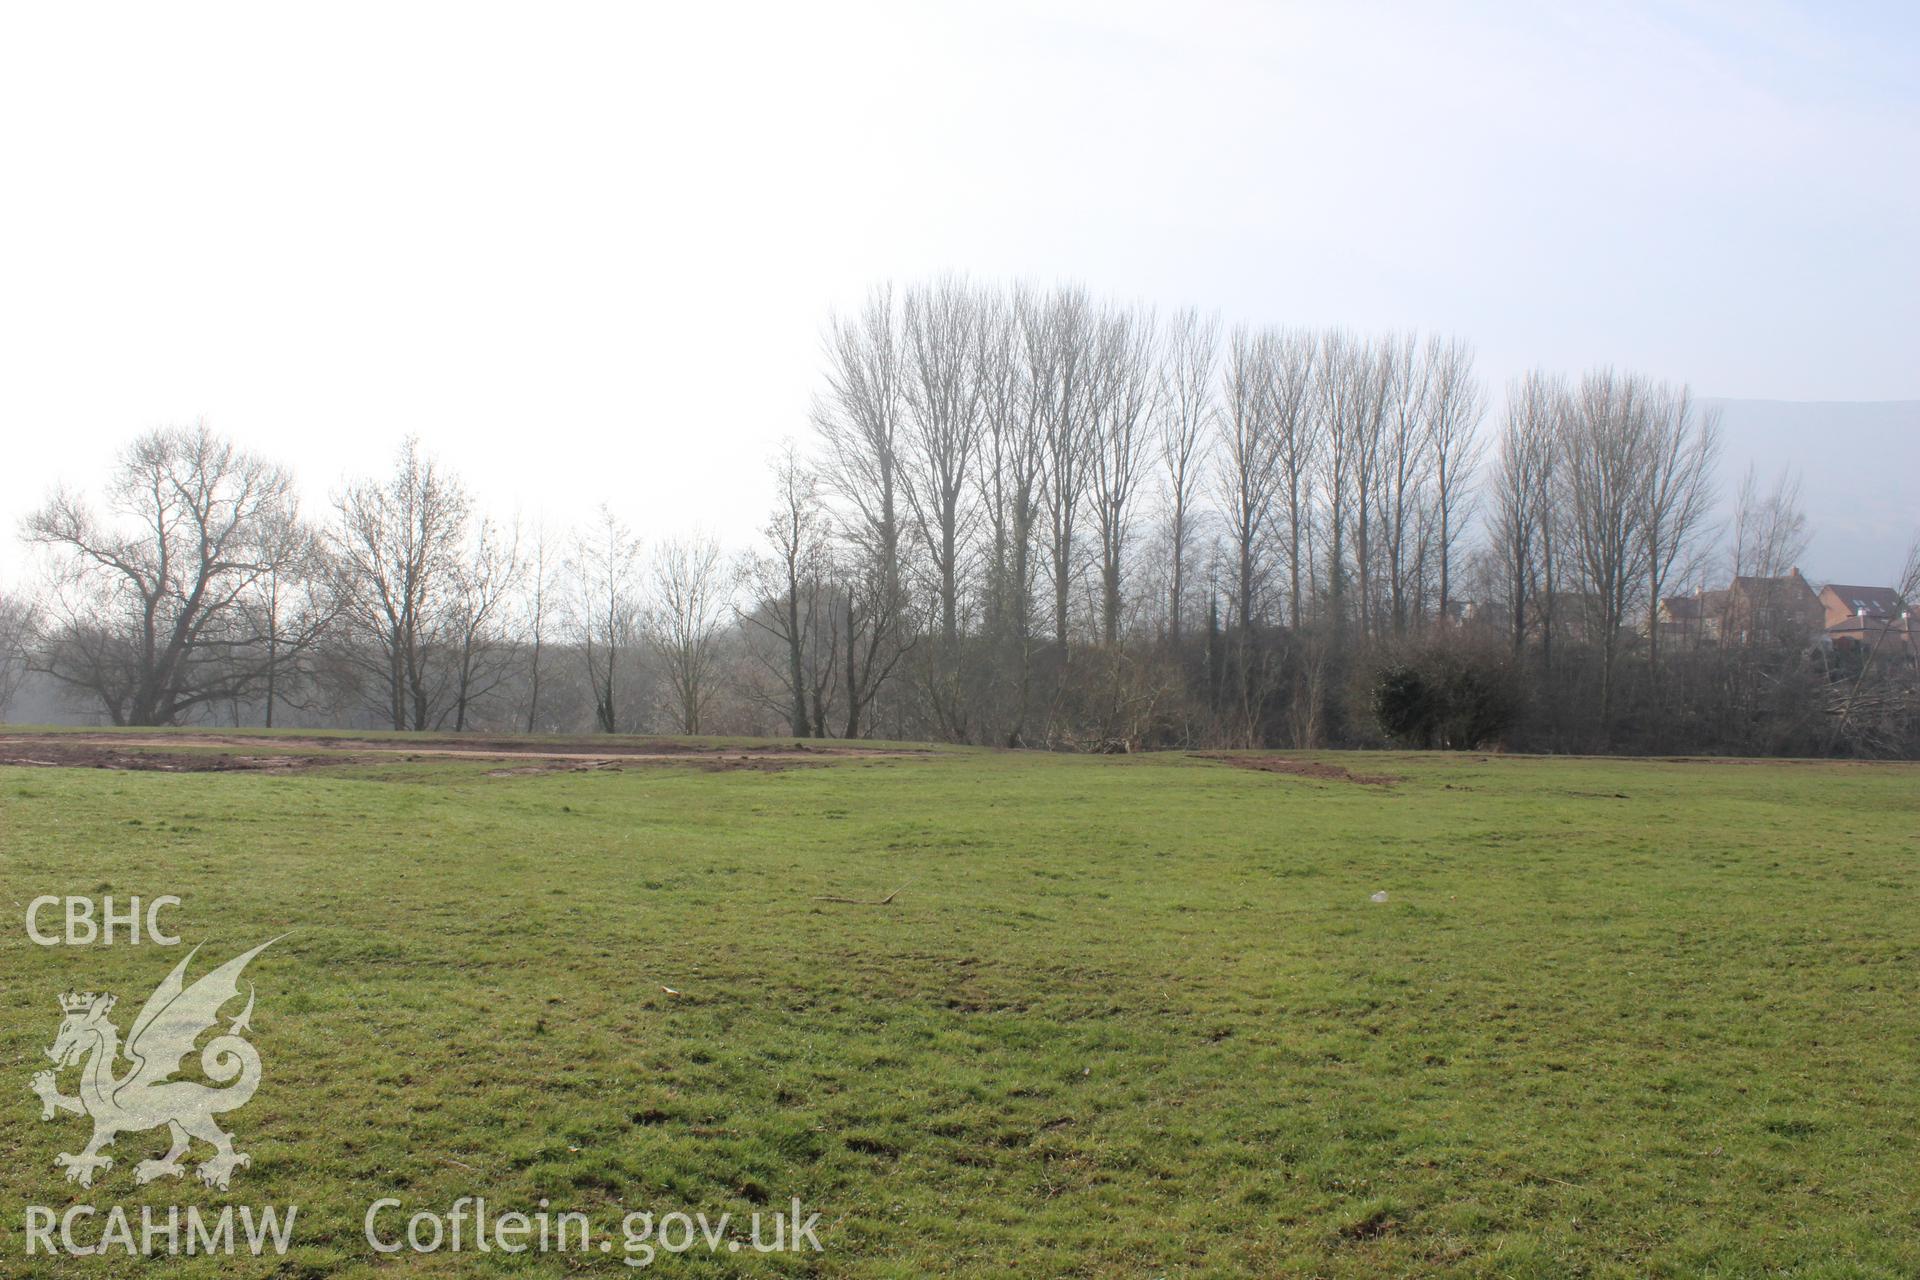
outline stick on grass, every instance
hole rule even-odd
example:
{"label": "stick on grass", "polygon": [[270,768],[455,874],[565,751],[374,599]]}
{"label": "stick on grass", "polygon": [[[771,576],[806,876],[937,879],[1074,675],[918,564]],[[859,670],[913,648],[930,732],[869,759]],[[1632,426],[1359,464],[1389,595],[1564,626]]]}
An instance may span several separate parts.
{"label": "stick on grass", "polygon": [[831,895],[816,895],[813,900],[853,905],[882,906],[890,905],[895,898],[908,885],[904,884],[876,901]]}

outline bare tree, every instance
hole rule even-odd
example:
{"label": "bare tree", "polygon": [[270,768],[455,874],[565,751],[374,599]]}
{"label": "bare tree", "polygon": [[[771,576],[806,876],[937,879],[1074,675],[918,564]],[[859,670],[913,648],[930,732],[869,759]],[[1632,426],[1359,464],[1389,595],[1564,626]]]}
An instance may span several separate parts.
{"label": "bare tree", "polygon": [[907,291],[904,307],[906,350],[904,389],[906,430],[902,434],[902,487],[934,575],[943,647],[949,651],[957,640],[961,566],[972,516],[972,471],[983,428],[978,349],[983,316],[977,298],[962,280],[951,278]]}
{"label": "bare tree", "polygon": [[1031,419],[1019,346],[1026,294],[1017,290],[1013,296],[982,295],[975,372],[982,417],[982,435],[976,472],[977,500],[987,523],[984,625],[988,635],[998,637],[1010,630],[1019,590],[1016,580],[1016,563],[1024,564],[1030,556],[1034,500],[1039,472],[1039,455],[1027,426]]}
{"label": "bare tree", "polygon": [[550,561],[548,528],[543,517],[536,525],[531,553],[526,566],[529,579],[525,602],[524,629],[528,645],[527,674],[528,693],[524,732],[535,733],[538,721],[544,671],[544,649],[550,617],[553,565]]}
{"label": "bare tree", "polygon": [[1605,369],[1584,375],[1573,398],[1560,440],[1559,497],[1569,536],[1569,549],[1581,584],[1589,636],[1598,644],[1601,656],[1601,680],[1597,724],[1603,745],[1610,730],[1617,660],[1623,626],[1646,581],[1644,554],[1647,543],[1647,483],[1655,405],[1653,387],[1636,377]]}
{"label": "bare tree", "polygon": [[681,733],[700,734],[705,713],[715,693],[719,634],[728,609],[719,545],[710,539],[697,537],[690,540],[668,542],[659,549],[654,561],[652,603],[645,633],[661,665],[671,703],[669,709]]}
{"label": "bare tree", "polygon": [[1381,439],[1378,484],[1379,522],[1386,580],[1389,620],[1394,634],[1405,632],[1425,567],[1422,524],[1430,471],[1429,403],[1431,392],[1431,362],[1421,358],[1415,337],[1411,335],[1388,339],[1381,351],[1389,384]]}
{"label": "bare tree", "polygon": [[432,728],[444,708],[449,676],[443,657],[449,619],[457,604],[462,551],[472,503],[464,488],[410,437],[403,443],[394,472],[384,481],[365,480],[352,486],[338,499],[332,546],[343,620],[353,644],[350,659],[374,676],[383,710],[395,730]]}
{"label": "bare tree", "polygon": [[908,606],[902,579],[903,529],[902,422],[905,395],[902,344],[890,287],[876,290],[858,316],[830,318],[827,339],[827,391],[816,400],[812,419],[826,449],[822,478],[845,507],[841,530],[849,555],[844,593],[847,714],[843,736],[860,737],[865,716],[896,668],[907,645]]}
{"label": "bare tree", "polygon": [[1094,322],[1091,303],[1080,289],[1064,289],[1053,295],[1041,324],[1028,328],[1027,339],[1031,383],[1037,392],[1045,388],[1043,421],[1044,504],[1047,521],[1047,562],[1053,595],[1053,629],[1056,648],[1064,656],[1068,647],[1072,588],[1078,567],[1077,529],[1087,482],[1090,459],[1089,402],[1093,378]]}
{"label": "bare tree", "polygon": [[[1320,338],[1315,408],[1323,451],[1320,485],[1327,579],[1325,590],[1326,607],[1337,631],[1345,628],[1348,616],[1349,585],[1358,575],[1363,631],[1370,615],[1365,604],[1368,584],[1361,570],[1369,556],[1368,539],[1356,530],[1367,509],[1384,405],[1383,392],[1389,388],[1373,347],[1343,330],[1326,331]],[[1354,573],[1349,573],[1348,548],[1355,550]]]}
{"label": "bare tree", "polygon": [[13,595],[0,594],[0,722],[4,722],[7,710],[27,676],[39,629],[35,612],[25,600]]}
{"label": "bare tree", "polygon": [[115,724],[162,725],[254,693],[274,661],[244,601],[278,567],[283,545],[274,537],[292,506],[291,476],[199,426],[152,431],[136,439],[122,455],[109,482],[104,517],[79,496],[62,491],[26,520],[22,536],[50,552],[56,577],[47,634],[36,665],[54,679],[99,701]]}
{"label": "bare tree", "polygon": [[1532,371],[1510,384],[1490,496],[1492,553],[1499,568],[1510,618],[1512,652],[1517,656],[1523,651],[1528,631],[1528,606],[1544,592],[1550,532],[1554,451],[1566,394],[1564,387],[1544,373]]}
{"label": "bare tree", "polygon": [[[1231,679],[1218,651],[1209,654],[1209,705],[1216,714],[1231,705],[1237,738],[1250,744],[1255,738],[1260,703],[1271,680],[1268,658],[1255,633],[1267,613],[1272,572],[1273,525],[1277,500],[1286,478],[1282,433],[1276,430],[1276,336],[1268,331],[1256,332],[1237,327],[1229,339],[1223,373],[1216,484],[1224,531],[1219,572],[1230,601],[1232,633],[1225,646],[1231,653]],[[1210,621],[1210,649],[1219,640]]]}
{"label": "bare tree", "polygon": [[574,590],[573,622],[592,691],[597,731],[610,734],[621,732],[622,658],[635,643],[640,619],[638,564],[641,541],[602,503],[589,527],[577,534],[568,567]]}
{"label": "bare tree", "polygon": [[1713,498],[1712,480],[1719,449],[1719,410],[1701,411],[1686,386],[1673,390],[1658,389],[1649,396],[1642,487],[1642,517],[1643,561],[1646,575],[1648,656],[1651,678],[1658,680],[1659,606],[1677,564],[1694,549],[1710,517]]}
{"label": "bare tree", "polygon": [[1052,388],[1043,381],[1052,366],[1030,361],[1029,335],[1046,322],[1046,300],[1025,287],[1016,287],[1009,296],[986,302],[979,345],[979,376],[985,425],[979,481],[982,504],[990,515],[984,619],[991,664],[980,683],[986,692],[1003,695],[998,705],[986,708],[1000,737],[1011,744],[1022,742],[1031,701],[1035,647],[1032,643],[1036,584],[1036,535],[1043,507],[1047,459],[1045,423]]}
{"label": "bare tree", "polygon": [[865,556],[852,556],[837,567],[836,603],[844,610],[844,635],[846,714],[842,737],[859,738],[871,722],[871,713],[881,693],[912,648],[905,600],[893,571]]}
{"label": "bare tree", "polygon": [[1156,335],[1151,315],[1114,308],[1099,318],[1088,420],[1089,486],[1099,541],[1102,635],[1107,646],[1119,643],[1124,574],[1137,494],[1146,468],[1155,393]]}
{"label": "bare tree", "polygon": [[1360,343],[1351,349],[1347,365],[1350,387],[1344,402],[1348,411],[1336,426],[1340,448],[1347,454],[1353,488],[1350,506],[1354,530],[1353,550],[1360,631],[1363,636],[1374,634],[1376,610],[1374,494],[1382,472],[1385,429],[1396,393],[1408,389],[1395,379],[1392,339],[1374,343]]}
{"label": "bare tree", "polygon": [[1438,526],[1433,543],[1438,557],[1438,605],[1443,617],[1451,604],[1453,564],[1458,544],[1474,510],[1474,476],[1482,450],[1478,427],[1486,409],[1483,388],[1473,372],[1473,349],[1461,339],[1433,339],[1428,342],[1426,357],[1425,397],[1429,455],[1433,468],[1433,507]]}
{"label": "bare tree", "polygon": [[777,502],[764,531],[768,552],[749,559],[743,568],[750,599],[740,616],[743,625],[777,643],[779,660],[769,663],[784,694],[782,710],[794,735],[826,737],[825,710],[838,677],[838,618],[831,595],[831,551],[828,544],[829,520],[820,499],[818,477],[806,467],[793,443],[787,442],[773,463]]}
{"label": "bare tree", "polygon": [[466,730],[472,708],[495,691],[509,674],[508,611],[524,570],[518,522],[503,527],[484,517],[478,526],[474,542],[459,564],[455,597],[450,616],[454,671],[452,699],[455,732]]}
{"label": "bare tree", "polygon": [[1281,330],[1272,340],[1268,390],[1279,473],[1278,496],[1279,515],[1284,524],[1284,554],[1287,566],[1289,594],[1288,624],[1297,629],[1304,623],[1305,588],[1310,581],[1312,561],[1313,483],[1322,448],[1313,416],[1318,339],[1306,329]]}
{"label": "bare tree", "polygon": [[266,558],[268,569],[242,599],[252,616],[254,632],[264,638],[265,660],[260,689],[265,727],[274,728],[276,708],[283,703],[310,710],[313,698],[301,694],[311,686],[312,662],[341,608],[338,594],[330,588],[333,576],[323,533],[302,519],[291,503],[266,527],[270,550]]}
{"label": "bare tree", "polygon": [[1755,470],[1751,465],[1744,474],[1735,498],[1729,551],[1730,569],[1735,577],[1784,577],[1800,560],[1808,545],[1809,537],[1806,518],[1800,502],[1801,480],[1791,468],[1783,469],[1768,492],[1761,492]]}
{"label": "bare tree", "polygon": [[1273,336],[1238,326],[1230,336],[1223,373],[1222,410],[1218,418],[1220,464],[1216,480],[1231,558],[1233,623],[1244,639],[1260,612],[1269,566],[1268,547],[1276,492],[1283,474],[1272,418]]}
{"label": "bare tree", "polygon": [[1168,637],[1176,646],[1180,640],[1185,608],[1186,571],[1191,554],[1200,497],[1206,482],[1206,464],[1213,434],[1216,409],[1214,383],[1219,341],[1219,320],[1190,308],[1176,313],[1170,324],[1160,375],[1157,420],[1168,550]]}

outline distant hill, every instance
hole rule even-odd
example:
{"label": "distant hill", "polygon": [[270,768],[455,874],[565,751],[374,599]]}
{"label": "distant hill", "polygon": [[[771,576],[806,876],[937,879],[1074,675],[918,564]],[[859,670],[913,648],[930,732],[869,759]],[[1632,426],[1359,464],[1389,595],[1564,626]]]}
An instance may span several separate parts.
{"label": "distant hill", "polygon": [[1762,485],[1769,487],[1784,465],[1796,469],[1802,477],[1802,504],[1808,517],[1812,539],[1801,568],[1815,582],[1831,580],[1870,585],[1892,584],[1920,524],[1920,400],[1875,402],[1801,402],[1754,400],[1710,400],[1723,411],[1724,451],[1720,475],[1728,506],[1749,463],[1756,465]]}

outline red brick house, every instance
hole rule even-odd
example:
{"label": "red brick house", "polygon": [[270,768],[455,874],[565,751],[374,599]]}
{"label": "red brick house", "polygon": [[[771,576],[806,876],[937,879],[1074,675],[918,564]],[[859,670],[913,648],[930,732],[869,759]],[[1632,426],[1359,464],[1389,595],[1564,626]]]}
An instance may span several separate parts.
{"label": "red brick house", "polygon": [[1724,643],[1736,644],[1767,642],[1805,643],[1814,639],[1825,629],[1826,613],[1820,599],[1796,567],[1783,577],[1736,577],[1727,592],[1722,613],[1721,634]]}
{"label": "red brick house", "polygon": [[1896,648],[1911,659],[1920,649],[1920,624],[1894,588],[1830,584],[1819,594],[1825,616],[1825,639],[1835,650]]}
{"label": "red brick house", "polygon": [[1819,594],[1825,614],[1825,625],[1830,628],[1856,618],[1885,621],[1898,617],[1903,610],[1898,592],[1892,588],[1829,584]]}
{"label": "red brick house", "polygon": [[1659,636],[1662,644],[1684,647],[1692,647],[1718,638],[1717,598],[1714,608],[1709,607],[1709,599],[1724,597],[1725,592],[1719,591],[1709,593],[1703,589],[1694,593],[1662,597],[1658,614]]}
{"label": "red brick house", "polygon": [[1658,616],[1661,640],[1680,646],[1704,644],[1744,645],[1760,643],[1807,643],[1824,631],[1826,615],[1820,599],[1797,568],[1780,577],[1736,576],[1730,587],[1662,598]]}

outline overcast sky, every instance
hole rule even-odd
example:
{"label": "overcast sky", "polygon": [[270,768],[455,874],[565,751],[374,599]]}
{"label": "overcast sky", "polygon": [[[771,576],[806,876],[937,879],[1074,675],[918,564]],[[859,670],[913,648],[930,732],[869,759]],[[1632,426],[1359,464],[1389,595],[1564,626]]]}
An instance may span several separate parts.
{"label": "overcast sky", "polygon": [[[1525,366],[1627,365],[1716,396],[1843,400],[1920,399],[1920,21],[1912,4],[1620,4],[915,4],[12,5],[0,23],[0,525],[7,533],[56,480],[92,485],[116,447],[142,427],[199,419],[297,467],[316,506],[350,473],[383,468],[402,434],[417,432],[495,506],[561,521],[606,498],[649,535],[700,525],[738,544],[752,533],[768,496],[763,460],[784,434],[804,435],[824,314],[879,281],[958,269],[983,278],[1073,279],[1118,298],[1216,308],[1229,320],[1439,329],[1472,337],[1494,386]],[[21,566],[11,535],[0,540],[0,580]]]}

